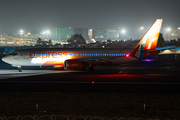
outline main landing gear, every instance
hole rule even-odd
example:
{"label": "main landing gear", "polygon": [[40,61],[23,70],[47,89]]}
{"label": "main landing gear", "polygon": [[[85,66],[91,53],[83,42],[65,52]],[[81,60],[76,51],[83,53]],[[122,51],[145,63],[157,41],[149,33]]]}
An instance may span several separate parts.
{"label": "main landing gear", "polygon": [[93,67],[89,67],[89,71],[94,71],[94,68]]}
{"label": "main landing gear", "polygon": [[88,69],[90,71],[94,71],[94,67],[92,67],[93,65],[91,63],[87,66],[89,66]]}

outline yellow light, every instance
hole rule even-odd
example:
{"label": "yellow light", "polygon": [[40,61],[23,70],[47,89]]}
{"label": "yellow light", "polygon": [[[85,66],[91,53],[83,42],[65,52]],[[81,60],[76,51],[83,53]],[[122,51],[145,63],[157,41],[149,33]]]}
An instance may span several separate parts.
{"label": "yellow light", "polygon": [[123,35],[126,31],[127,30],[122,30]]}
{"label": "yellow light", "polygon": [[170,31],[172,29],[168,28],[167,27],[167,31]]}
{"label": "yellow light", "polygon": [[68,59],[71,59],[71,56],[69,55],[62,55],[60,58],[56,57],[58,58],[53,58],[52,56],[49,58],[43,58],[45,59],[39,58],[33,58],[31,61],[31,63],[36,63],[43,64],[48,61],[57,61],[57,63],[62,62],[63,62]]}

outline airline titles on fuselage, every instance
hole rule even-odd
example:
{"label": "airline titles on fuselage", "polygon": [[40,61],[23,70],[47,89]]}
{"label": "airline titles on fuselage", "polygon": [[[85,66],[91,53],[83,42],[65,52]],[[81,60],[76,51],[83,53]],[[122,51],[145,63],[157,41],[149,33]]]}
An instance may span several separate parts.
{"label": "airline titles on fuselage", "polygon": [[129,54],[71,54],[67,52],[30,52],[29,56],[31,57],[29,58],[40,58],[44,59],[52,57],[53,58],[60,58],[64,56],[69,56],[67,55],[72,56],[79,56],[77,55],[84,56],[124,56],[129,57]]}

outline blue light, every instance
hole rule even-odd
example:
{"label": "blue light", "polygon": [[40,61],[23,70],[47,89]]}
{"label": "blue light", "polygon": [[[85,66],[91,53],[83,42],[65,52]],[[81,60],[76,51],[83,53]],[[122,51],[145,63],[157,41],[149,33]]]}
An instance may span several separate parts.
{"label": "blue light", "polygon": [[150,59],[146,59],[147,62],[150,62]]}

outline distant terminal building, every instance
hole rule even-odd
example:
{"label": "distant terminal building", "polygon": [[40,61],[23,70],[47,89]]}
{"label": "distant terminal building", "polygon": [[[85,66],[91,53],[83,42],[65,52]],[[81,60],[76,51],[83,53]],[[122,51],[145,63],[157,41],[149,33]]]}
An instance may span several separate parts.
{"label": "distant terminal building", "polygon": [[60,42],[64,40],[66,40],[72,37],[70,36],[73,35],[77,33],[82,35],[85,39],[89,39],[88,33],[88,29],[86,28],[74,28],[68,27],[70,28],[53,28],[52,31],[52,40]]}
{"label": "distant terminal building", "polygon": [[69,39],[72,35],[73,35],[77,33],[82,35],[83,36],[85,40],[89,40],[94,39],[97,41],[103,41],[108,39],[113,40],[119,40],[123,38],[124,40],[124,36],[123,36],[121,31],[122,31],[121,29],[113,28],[100,29],[96,29],[80,28],[73,28],[70,27],[66,28],[53,28],[51,34],[52,32],[51,36],[52,34],[52,40],[59,42],[63,42],[61,41]]}
{"label": "distant terminal building", "polygon": [[175,40],[177,41],[179,37],[180,39],[180,27],[177,28],[179,29],[175,29],[165,28],[164,31],[164,38],[166,41]]}
{"label": "distant terminal building", "polygon": [[81,34],[84,38],[85,40],[89,39],[88,32],[88,28],[73,28],[73,34],[77,34],[75,33]]}
{"label": "distant terminal building", "polygon": [[95,39],[95,33],[94,29],[89,29],[88,31],[88,35],[90,40],[93,39]]}
{"label": "distant terminal building", "polygon": [[107,39],[113,40],[122,39],[122,36],[120,30],[121,32],[121,29],[113,28],[108,28],[106,29],[97,29],[93,30],[95,31],[95,39],[98,40],[109,40]]}
{"label": "distant terminal building", "polygon": [[107,38],[107,29],[94,29],[95,37],[96,40],[106,40]]}
{"label": "distant terminal building", "polygon": [[107,39],[109,39],[113,40],[117,39],[118,36],[119,38],[118,34],[119,36],[118,30],[115,28],[108,28],[107,31]]}
{"label": "distant terminal building", "polygon": [[52,40],[54,40],[60,42],[60,41],[69,39],[71,36],[72,34],[73,36],[73,29],[71,28],[53,28],[52,31]]}

